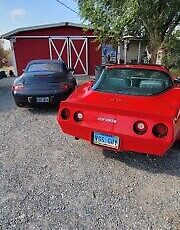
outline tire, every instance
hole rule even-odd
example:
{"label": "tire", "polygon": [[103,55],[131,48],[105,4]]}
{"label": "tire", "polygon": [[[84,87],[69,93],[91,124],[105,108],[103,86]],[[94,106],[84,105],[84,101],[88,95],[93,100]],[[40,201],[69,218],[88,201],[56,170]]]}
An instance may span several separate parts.
{"label": "tire", "polygon": [[15,102],[18,107],[25,107],[25,105],[24,104],[19,102]]}
{"label": "tire", "polygon": [[179,149],[180,149],[180,141],[176,141],[175,144],[176,148]]}
{"label": "tire", "polygon": [[180,141],[179,140],[175,142],[172,147],[174,149],[180,149]]}

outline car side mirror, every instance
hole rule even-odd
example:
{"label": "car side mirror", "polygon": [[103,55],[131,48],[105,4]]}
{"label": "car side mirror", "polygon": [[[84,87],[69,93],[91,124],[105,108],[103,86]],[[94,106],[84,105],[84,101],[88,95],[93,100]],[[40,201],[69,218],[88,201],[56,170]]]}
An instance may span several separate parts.
{"label": "car side mirror", "polygon": [[94,80],[89,80],[91,81],[87,82],[88,86],[88,91],[92,88],[95,82]]}
{"label": "car side mirror", "polygon": [[178,77],[174,79],[174,83],[180,83],[180,77]]}
{"label": "car side mirror", "polygon": [[93,87],[95,83],[95,80],[93,79],[89,82],[91,82],[91,87]]}
{"label": "car side mirror", "polygon": [[74,72],[74,68],[71,67],[67,69],[69,73],[70,72]]}
{"label": "car side mirror", "polygon": [[90,81],[95,82],[95,76],[90,76]]}

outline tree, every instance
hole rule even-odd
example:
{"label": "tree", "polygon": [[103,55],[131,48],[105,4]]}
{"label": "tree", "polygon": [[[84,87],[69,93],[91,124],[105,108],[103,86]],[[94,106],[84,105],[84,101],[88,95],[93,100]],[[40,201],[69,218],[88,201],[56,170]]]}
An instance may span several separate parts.
{"label": "tree", "polygon": [[8,62],[10,57],[10,50],[5,50],[3,46],[3,42],[4,41],[0,40],[0,68],[6,65],[7,65]]}
{"label": "tree", "polygon": [[178,30],[170,36],[168,41],[165,44],[165,50],[164,63],[165,63],[167,67],[172,68],[179,70],[180,70],[180,30]]}
{"label": "tree", "polygon": [[157,56],[158,52],[163,48],[165,43],[169,38],[177,25],[180,21],[180,0],[110,0],[78,0],[78,4],[81,16],[87,21],[90,22],[98,38],[102,42],[106,42],[111,36],[112,42],[116,42],[125,35],[130,34],[135,36],[139,36],[148,38],[149,42],[149,51],[151,54],[151,63],[155,63]]}

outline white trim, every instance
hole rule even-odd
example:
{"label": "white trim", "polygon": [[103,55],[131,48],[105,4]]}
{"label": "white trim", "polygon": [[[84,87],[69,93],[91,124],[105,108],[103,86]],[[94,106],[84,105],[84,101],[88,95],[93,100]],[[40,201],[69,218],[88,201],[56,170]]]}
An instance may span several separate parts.
{"label": "white trim", "polygon": [[88,47],[84,45],[86,45],[87,41],[87,38],[83,39],[80,40],[84,40],[83,44],[79,53],[78,53],[76,48],[73,42],[73,40],[78,40],[76,39],[71,39],[71,38],[69,39],[70,43],[70,51],[71,49],[71,45],[75,53],[77,58],[74,66],[74,70],[77,66],[77,65],[79,61],[83,69],[85,75],[88,75],[87,66],[87,60],[85,60],[86,69],[81,59],[81,55],[83,51],[84,47],[85,47],[85,52],[87,52],[86,48]]}
{"label": "white trim", "polygon": [[89,64],[88,55],[88,39],[86,37],[86,73],[88,76],[89,69],[88,62]]}
{"label": "white trim", "polygon": [[62,55],[66,45],[68,45],[67,39],[66,39],[62,47],[59,55],[58,60],[61,59]]}
{"label": "white trim", "polygon": [[49,38],[49,50],[50,58],[52,61],[52,53],[51,40]]}
{"label": "white trim", "polygon": [[44,36],[46,35],[42,36],[37,36],[33,35],[35,36],[31,35],[33,36],[14,36],[10,38],[22,38],[26,39],[33,38],[40,38],[38,39],[43,38],[41,39],[45,38],[43,39],[48,38],[58,39],[62,39],[65,38],[63,39],[70,38],[78,39],[89,38],[97,38],[97,36],[82,36],[84,35],[80,36],[70,36],[72,35],[68,36]]}
{"label": "white trim", "polygon": [[138,62],[137,60],[138,64],[139,64],[141,60],[140,61],[141,57],[141,40],[139,41],[138,52]]}
{"label": "white trim", "polygon": [[70,39],[68,37],[68,45],[69,59],[69,67],[72,68],[72,55],[70,43]]}
{"label": "white trim", "polygon": [[14,44],[15,40],[14,39],[10,39],[10,44],[12,52],[13,64],[14,68],[14,72],[17,77],[18,72],[17,74],[17,67],[15,54],[14,49]]}
{"label": "white trim", "polygon": [[50,36],[13,36],[10,38],[14,38],[18,39],[16,38],[24,39],[35,38],[36,39],[40,38],[44,39],[52,37]]}
{"label": "white trim", "polygon": [[16,29],[6,33],[5,34],[1,36],[1,38],[8,39],[14,35],[20,32],[30,31],[35,30],[51,28],[57,27],[61,27],[65,26],[68,27],[68,26],[81,28],[85,28],[91,30],[92,30],[92,27],[90,25],[80,24],[68,22],[63,22],[59,23],[49,24],[44,25],[40,25],[28,27],[20,28]]}
{"label": "white trim", "polygon": [[118,43],[118,47],[117,56],[117,60],[118,64],[120,64],[121,54],[121,46],[119,41]]}
{"label": "white trim", "polygon": [[87,36],[69,36],[70,39],[74,38],[72,39],[74,40],[83,40],[87,38]]}
{"label": "white trim", "polygon": [[[68,38],[64,39],[65,38],[58,39],[64,41],[63,45],[62,46],[58,52],[58,50],[56,46],[53,41],[54,40],[53,38],[49,38],[50,44],[51,54],[50,58],[53,59],[52,54],[52,47],[53,47],[58,57],[58,60],[61,60],[62,59],[62,55],[64,51],[66,46],[67,46],[67,50],[68,48]],[[69,56],[67,52],[67,60],[68,58],[67,63],[69,63]]]}
{"label": "white trim", "polygon": [[59,57],[60,55],[53,41],[51,39],[51,43],[58,57],[58,61],[59,59]]}

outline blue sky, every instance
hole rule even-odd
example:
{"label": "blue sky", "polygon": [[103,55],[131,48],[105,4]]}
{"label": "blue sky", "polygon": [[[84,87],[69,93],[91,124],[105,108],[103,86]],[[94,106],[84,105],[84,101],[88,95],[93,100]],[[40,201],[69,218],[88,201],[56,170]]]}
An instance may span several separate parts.
{"label": "blue sky", "polygon": [[[0,35],[15,29],[22,27],[38,25],[44,24],[48,24],[62,22],[68,22],[79,23],[82,21],[78,15],[66,8],[55,0],[4,0],[0,0],[0,15],[1,19],[0,28]],[[60,1],[69,6],[74,10],[78,12],[77,4],[75,0],[62,0]]]}

